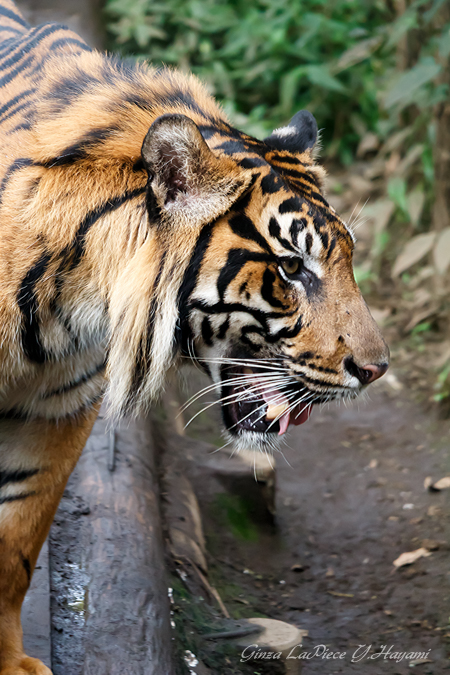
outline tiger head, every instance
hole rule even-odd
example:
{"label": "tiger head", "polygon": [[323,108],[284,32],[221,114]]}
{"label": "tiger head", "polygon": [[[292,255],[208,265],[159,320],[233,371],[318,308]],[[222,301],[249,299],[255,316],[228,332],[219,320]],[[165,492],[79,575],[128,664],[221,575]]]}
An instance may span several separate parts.
{"label": "tiger head", "polygon": [[[163,250],[155,284],[164,289],[154,294],[152,311],[154,322],[153,360],[169,365],[174,352],[196,359],[212,379],[219,394],[225,427],[238,443],[264,448],[285,432],[289,425],[306,422],[315,403],[355,397],[366,385],[386,373],[389,359],[389,350],[360,293],[352,272],[354,236],[320,192],[324,171],[313,162],[318,128],[312,114],[302,110],[286,125],[261,142],[234,129],[224,122],[207,124],[180,114],[162,115],[152,124],[141,149],[148,176],[147,208]],[[175,338],[156,339],[158,322],[173,325]],[[164,311],[164,294],[176,293],[176,311]]]}

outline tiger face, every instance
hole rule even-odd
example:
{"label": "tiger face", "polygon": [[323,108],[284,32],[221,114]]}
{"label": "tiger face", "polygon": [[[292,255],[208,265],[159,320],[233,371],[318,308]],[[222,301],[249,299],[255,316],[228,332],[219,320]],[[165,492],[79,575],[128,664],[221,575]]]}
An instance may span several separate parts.
{"label": "tiger face", "polygon": [[[312,153],[317,133],[315,119],[303,110],[296,115],[287,127],[277,130],[262,143],[235,131],[232,140],[228,129],[225,137],[215,129],[202,129],[213,148],[215,156],[234,163],[230,181],[241,182],[240,192],[228,211],[202,226],[179,292],[178,341],[184,354],[194,356],[211,377],[220,397],[223,419],[227,432],[242,445],[264,446],[285,433],[290,424],[303,424],[309,417],[313,405],[335,399],[353,398],[368,384],[384,374],[388,367],[389,351],[361,295],[353,276],[352,265],[354,238],[344,223],[324,199],[320,190],[321,172],[314,164]],[[163,205],[167,210],[174,193],[181,189],[185,201],[192,198],[183,185],[180,189],[180,172],[176,171],[165,180]]]}

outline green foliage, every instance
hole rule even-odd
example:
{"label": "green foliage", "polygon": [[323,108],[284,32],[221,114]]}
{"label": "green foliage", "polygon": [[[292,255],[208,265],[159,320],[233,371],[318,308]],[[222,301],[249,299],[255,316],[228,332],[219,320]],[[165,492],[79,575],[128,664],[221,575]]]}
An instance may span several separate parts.
{"label": "green foliage", "polygon": [[[395,16],[392,4],[383,0],[289,0],[245,2],[241,0],[106,0],[106,12],[112,47],[141,58],[148,58],[156,65],[166,64],[193,71],[207,83],[212,93],[221,100],[234,121],[250,133],[262,136],[289,119],[297,110],[306,107],[315,114],[322,129],[328,157],[335,156],[345,164],[351,163],[361,137],[369,131],[375,132],[382,142],[407,123],[411,125],[411,137],[422,140],[430,133],[427,124],[431,107],[449,93],[438,79],[450,51],[450,29],[436,21],[444,0],[414,0],[400,17]],[[396,70],[396,51],[399,41],[414,36],[423,43],[415,63],[403,73]],[[425,152],[419,173],[424,182],[432,180],[432,162]],[[400,210],[406,214],[404,193]]]}
{"label": "green foliage", "polygon": [[450,400],[450,361],[445,364],[445,365],[440,371],[435,384],[435,388],[436,392],[433,398],[436,402],[441,403]]}
{"label": "green foliage", "polygon": [[166,64],[191,70],[208,83],[211,90],[234,116],[238,115],[246,130],[264,135],[288,119],[299,109],[307,107],[315,114],[324,130],[324,140],[328,143],[335,139],[335,153],[342,153],[349,148],[353,151],[358,141],[358,119],[365,128],[374,129],[377,121],[377,79],[381,66],[377,53],[382,42],[381,30],[391,16],[383,1],[363,2],[356,0],[279,0],[276,4],[270,0],[256,0],[250,3],[239,0],[167,0],[163,3],[146,0],[109,0],[106,4],[110,32],[114,39],[113,47],[140,57],[150,58],[155,65]]}
{"label": "green foliage", "polygon": [[241,497],[227,493],[221,493],[216,497],[215,508],[215,514],[218,520],[224,527],[228,527],[236,538],[255,542],[258,538],[258,531],[251,519],[252,504]]}

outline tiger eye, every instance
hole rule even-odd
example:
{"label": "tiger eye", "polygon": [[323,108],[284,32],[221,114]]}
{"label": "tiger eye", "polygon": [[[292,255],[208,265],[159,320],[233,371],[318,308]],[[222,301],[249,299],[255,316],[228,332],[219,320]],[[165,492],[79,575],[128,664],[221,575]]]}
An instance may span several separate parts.
{"label": "tiger eye", "polygon": [[301,265],[301,259],[291,258],[290,259],[286,259],[281,262],[281,265],[286,274],[290,276],[297,274],[299,272]]}

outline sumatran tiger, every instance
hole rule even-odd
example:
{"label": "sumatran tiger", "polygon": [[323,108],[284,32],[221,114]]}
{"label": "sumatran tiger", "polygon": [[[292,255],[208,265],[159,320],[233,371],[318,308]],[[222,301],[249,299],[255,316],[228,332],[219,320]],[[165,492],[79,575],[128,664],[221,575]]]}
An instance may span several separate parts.
{"label": "sumatran tiger", "polygon": [[387,370],[389,351],[363,300],[352,273],[354,237],[322,194],[323,171],[314,161],[317,125],[311,113],[302,111],[262,141],[234,129],[198,79],[171,69],[128,63],[92,50],[67,28],[53,24],[30,28],[10,0],[0,3],[0,417],[0,675],[49,674],[47,666],[23,653],[20,620],[21,605],[37,558],[67,480],[88,437],[105,392],[113,416],[142,411],[161,390],[167,371],[187,355],[200,362],[219,392],[225,428],[238,444],[263,449],[285,433],[290,423],[303,424],[315,403],[352,397]]}

